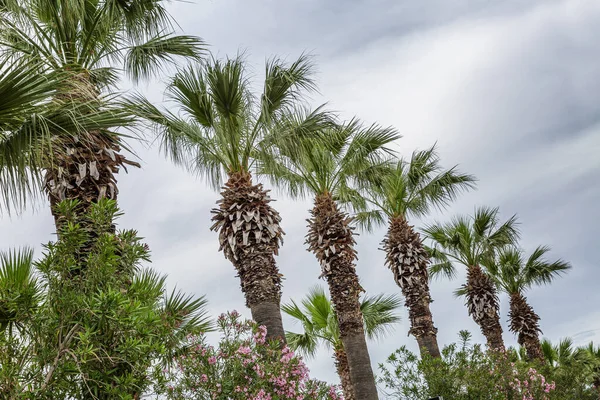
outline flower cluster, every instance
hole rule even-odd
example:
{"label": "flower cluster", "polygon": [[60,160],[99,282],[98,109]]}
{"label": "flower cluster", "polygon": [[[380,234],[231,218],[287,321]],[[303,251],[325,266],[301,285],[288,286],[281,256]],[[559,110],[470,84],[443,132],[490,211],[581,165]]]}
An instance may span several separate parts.
{"label": "flower cluster", "polygon": [[292,399],[338,400],[342,399],[338,388],[310,379],[308,369],[300,357],[296,356],[292,350],[286,346],[281,349],[279,342],[267,340],[265,326],[257,326],[254,322],[241,320],[239,313],[233,311],[218,317],[218,325],[223,337],[217,347],[208,344],[204,335],[188,337],[188,351],[174,359],[174,367],[166,372],[168,382],[165,386],[165,394],[167,398],[175,400],[212,399],[216,400],[225,399],[277,400]]}
{"label": "flower cluster", "polygon": [[[509,382],[509,386],[517,393],[522,396],[522,400],[547,400],[550,398],[547,394],[556,389],[555,382],[548,383],[543,375],[533,368],[529,368],[525,377],[521,379],[517,376],[515,376],[511,382]],[[515,367],[513,375],[518,375],[518,372]]]}

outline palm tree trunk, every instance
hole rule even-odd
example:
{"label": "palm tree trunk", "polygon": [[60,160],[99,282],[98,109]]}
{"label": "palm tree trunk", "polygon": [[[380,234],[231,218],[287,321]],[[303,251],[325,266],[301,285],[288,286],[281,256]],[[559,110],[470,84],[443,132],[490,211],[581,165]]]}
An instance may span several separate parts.
{"label": "palm tree trunk", "polygon": [[469,314],[480,327],[481,331],[487,340],[488,347],[492,350],[501,351],[505,351],[505,347],[502,336],[503,331],[500,323],[498,298],[496,290],[490,279],[482,270],[479,266],[470,266],[468,270],[466,288],[467,306]]}
{"label": "palm tree trunk", "polygon": [[283,347],[285,338],[280,308],[281,286],[281,277],[274,258],[282,241],[283,232],[279,224],[281,219],[278,213],[270,205],[271,200],[267,191],[263,189],[261,184],[253,185],[251,175],[245,172],[237,172],[231,174],[222,191],[222,199],[216,203],[220,206],[212,210],[214,223],[210,230],[218,230],[220,247],[226,258],[232,262],[240,278],[242,291],[246,299],[246,305],[250,308],[253,320],[267,328],[267,338],[279,340]]}
{"label": "palm tree trunk", "polygon": [[[58,231],[61,225],[61,217],[57,211],[56,205],[63,200],[76,200],[80,203],[76,210],[79,214],[85,214],[92,204],[103,198],[116,200],[118,192],[115,174],[126,164],[139,167],[139,164],[128,160],[119,153],[120,149],[118,138],[111,134],[99,131],[73,132],[71,136],[64,133],[52,137],[51,152],[45,159],[46,168],[44,180],[56,226]],[[80,72],[72,75],[61,92],[56,97],[54,101],[79,103],[94,102],[98,100],[99,92],[91,82],[89,74],[85,72]]]}
{"label": "palm tree trunk", "polygon": [[334,353],[336,369],[341,383],[344,396],[344,400],[356,400],[356,395],[355,397],[350,374],[349,364],[346,353],[343,348],[336,349]]}
{"label": "palm tree trunk", "polygon": [[386,265],[392,270],[396,283],[400,287],[405,298],[405,305],[408,309],[411,326],[409,333],[415,337],[419,346],[422,358],[425,354],[438,358],[441,356],[437,340],[437,329],[434,325],[430,308],[431,298],[428,281],[428,271],[429,257],[423,246],[420,237],[407,222],[403,217],[390,218],[388,231],[382,243],[383,249],[386,253]]}
{"label": "palm tree trunk", "polygon": [[322,276],[326,278],[329,288],[332,302],[337,315],[340,332],[340,337],[348,359],[351,380],[356,398],[362,400],[373,400],[378,398],[374,375],[372,369],[364,331],[363,320],[359,300],[360,293],[364,291],[359,282],[354,263],[357,258],[357,254],[354,248],[355,243],[353,229],[350,225],[351,219],[344,213],[340,211],[330,194],[321,194],[316,197],[309,221],[309,232],[307,236],[307,242],[310,251],[314,253],[322,268]]}
{"label": "palm tree trunk", "polygon": [[510,330],[518,335],[518,343],[526,349],[527,355],[530,360],[536,360],[544,361],[540,340],[538,335],[541,331],[539,324],[540,317],[536,314],[531,306],[527,302],[525,297],[520,293],[512,293],[510,296],[510,310],[509,314],[510,322]]}

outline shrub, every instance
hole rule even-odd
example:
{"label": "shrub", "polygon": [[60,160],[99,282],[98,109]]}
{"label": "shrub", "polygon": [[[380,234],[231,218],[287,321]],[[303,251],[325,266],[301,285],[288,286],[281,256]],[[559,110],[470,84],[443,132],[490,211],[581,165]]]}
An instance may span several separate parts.
{"label": "shrub", "polygon": [[163,371],[166,378],[159,391],[173,400],[210,399],[234,400],[238,399],[269,400],[300,399],[341,399],[338,388],[310,379],[308,375],[308,369],[300,358],[286,346],[281,350],[279,343],[274,341],[266,341],[266,330],[264,326],[257,326],[254,322],[241,320],[237,311],[221,315],[218,319],[218,325],[223,337],[217,347],[207,344],[205,335],[195,335],[188,338],[188,351],[184,354],[175,357],[172,367]]}
{"label": "shrub", "polygon": [[470,343],[470,334],[462,330],[460,343],[447,346],[443,350],[441,359],[426,357],[421,359],[403,347],[394,352],[387,360],[385,364],[380,364],[381,375],[378,381],[384,386],[389,398],[408,400],[421,400],[436,396],[441,396],[446,399],[459,400],[483,399],[490,400],[565,400],[574,398],[560,395],[555,382],[539,372],[540,366],[511,358],[511,351],[504,353],[484,351],[480,345]]}

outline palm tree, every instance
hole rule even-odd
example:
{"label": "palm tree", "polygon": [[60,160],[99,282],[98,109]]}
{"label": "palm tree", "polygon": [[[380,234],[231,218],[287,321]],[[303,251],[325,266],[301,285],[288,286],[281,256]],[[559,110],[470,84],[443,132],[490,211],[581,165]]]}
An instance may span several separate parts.
{"label": "palm tree", "polygon": [[132,104],[137,114],[154,124],[162,143],[162,148],[174,161],[208,178],[214,188],[220,187],[227,176],[217,208],[212,210],[212,229],[219,232],[220,249],[235,268],[241,281],[241,287],[254,320],[260,325],[266,326],[268,337],[286,341],[280,311],[281,277],[274,258],[282,242],[282,232],[279,213],[270,205],[272,199],[262,185],[253,183],[252,174],[256,160],[278,140],[306,136],[321,129],[330,119],[327,113],[320,110],[304,114],[302,95],[315,89],[310,58],[303,55],[289,65],[278,58],[267,62],[263,93],[259,97],[252,92],[251,83],[245,75],[245,66],[242,58],[219,60],[182,69],[173,78],[167,90],[167,96],[182,109],[182,116],[156,108],[139,96]]}
{"label": "palm tree", "polygon": [[[284,312],[302,324],[303,333],[286,332],[287,341],[290,347],[308,357],[314,356],[320,343],[324,343],[329,348],[334,349],[334,359],[338,375],[342,384],[345,400],[356,400],[352,387],[347,356],[340,338],[340,333],[334,308],[324,291],[321,287],[314,287],[301,303],[302,308],[293,300],[288,304],[281,306]],[[360,306],[364,322],[364,328],[368,339],[373,340],[384,336],[391,329],[392,325],[400,321],[400,317],[396,312],[401,304],[400,299],[393,295],[387,296],[380,295],[363,297]]]}
{"label": "palm tree", "polygon": [[595,346],[593,342],[591,342],[586,346],[578,348],[578,354],[580,359],[583,359],[584,364],[589,372],[591,382],[593,387],[596,391],[600,400],[600,346]]}
{"label": "palm tree", "polygon": [[327,281],[332,302],[335,308],[340,331],[340,337],[348,357],[351,379],[356,397],[362,399],[377,399],[377,391],[368,353],[359,299],[362,290],[355,267],[356,256],[353,221],[339,206],[344,203],[353,203],[356,207],[364,206],[364,200],[357,188],[369,181],[377,178],[387,166],[386,157],[392,153],[387,146],[401,136],[393,129],[380,127],[375,125],[365,128],[355,119],[346,124],[324,130],[320,140],[293,147],[279,142],[276,154],[262,165],[262,172],[268,176],[278,185],[285,188],[294,196],[314,195],[314,206],[310,213],[307,238],[308,250],[314,253],[321,266],[322,275]]}
{"label": "palm tree", "polygon": [[22,250],[16,250],[0,253],[0,334],[5,333],[11,335],[15,330],[19,331],[23,331],[28,320],[39,306],[41,301],[42,293],[42,289],[35,276],[32,263],[33,253],[31,249],[26,248]]}
{"label": "palm tree", "polygon": [[437,330],[434,325],[430,307],[431,299],[428,278],[429,257],[423,246],[421,237],[408,222],[408,217],[422,217],[428,214],[432,208],[444,209],[463,190],[474,188],[474,177],[457,172],[455,167],[448,170],[442,169],[434,146],[427,150],[414,152],[410,160],[400,160],[384,177],[377,185],[371,185],[367,192],[368,200],[372,206],[371,210],[359,212],[356,219],[367,229],[371,231],[372,225],[384,225],[386,218],[388,223],[388,231],[382,243],[386,256],[386,264],[392,273],[405,298],[405,304],[409,311],[411,326],[409,331],[416,339],[422,354],[427,353],[434,357],[441,357],[437,339]]}
{"label": "palm tree", "polygon": [[528,303],[524,295],[525,291],[536,285],[548,284],[562,273],[571,268],[570,264],[561,260],[550,262],[543,257],[550,250],[548,247],[538,246],[526,260],[522,250],[512,247],[501,250],[496,257],[491,260],[484,262],[485,269],[498,288],[510,296],[510,330],[518,336],[518,344],[526,348],[528,359],[544,359],[538,334],[541,331],[539,327],[539,317]]}
{"label": "palm tree", "polygon": [[[100,97],[101,90],[118,86],[121,70],[135,81],[147,77],[158,71],[163,63],[174,61],[177,56],[199,58],[202,42],[194,37],[172,35],[173,25],[162,1],[123,1],[101,0],[91,1],[5,0],[0,7],[0,56],[3,62],[25,61],[35,63],[41,66],[32,73],[38,74],[51,73],[68,75],[53,97],[54,102],[71,106],[78,113],[88,113],[109,101],[115,106],[114,97]],[[43,175],[42,185],[49,198],[56,219],[55,204],[66,199],[78,199],[82,210],[87,210],[91,203],[105,197],[115,199],[118,193],[115,176],[121,166],[138,164],[128,160],[119,153],[121,149],[120,136],[114,133],[114,128],[131,123],[120,111],[116,113],[105,113],[101,121],[69,131],[50,129],[50,135],[20,137],[27,132],[14,132],[0,141],[1,152],[11,155],[10,159],[1,159],[3,175],[10,177],[8,194],[19,193],[27,196],[32,181],[23,177],[23,165],[29,167],[27,172]],[[40,163],[28,163],[38,152],[43,152]],[[22,203],[22,196],[7,200],[17,204]],[[15,148],[14,142],[21,143],[21,147]]]}
{"label": "palm tree", "polygon": [[428,250],[436,262],[430,268],[431,277],[441,274],[451,279],[457,274],[453,261],[465,266],[467,270],[467,282],[455,293],[459,295],[466,295],[466,304],[469,314],[478,325],[486,338],[489,349],[505,351],[499,315],[499,303],[496,289],[491,278],[480,268],[483,262],[504,247],[514,244],[519,236],[515,215],[502,224],[499,223],[499,212],[497,208],[477,207],[473,216],[457,216],[450,223],[429,225],[423,230],[427,237],[434,242],[434,248]]}

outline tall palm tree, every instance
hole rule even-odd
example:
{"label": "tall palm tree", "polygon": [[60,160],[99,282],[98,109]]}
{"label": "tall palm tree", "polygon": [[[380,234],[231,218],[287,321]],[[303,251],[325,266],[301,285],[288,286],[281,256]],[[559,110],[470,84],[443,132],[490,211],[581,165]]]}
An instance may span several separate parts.
{"label": "tall palm tree", "polygon": [[252,92],[251,83],[245,75],[245,64],[242,58],[219,60],[179,70],[167,89],[167,97],[181,108],[181,115],[158,109],[142,98],[135,99],[133,107],[139,115],[153,123],[162,142],[162,149],[176,162],[207,178],[215,189],[221,186],[227,176],[217,208],[212,210],[212,229],[219,232],[220,249],[235,268],[241,281],[241,287],[254,320],[260,325],[266,326],[268,337],[286,341],[280,311],[281,277],[274,258],[282,242],[282,232],[279,213],[269,204],[273,201],[262,185],[253,183],[252,174],[256,160],[278,140],[310,135],[329,123],[329,115],[319,109],[304,114],[303,94],[315,90],[310,57],[304,56],[289,64],[277,58],[267,62],[264,88],[260,97]]}
{"label": "tall palm tree", "polygon": [[401,288],[409,314],[411,325],[409,332],[416,338],[422,355],[427,353],[434,357],[441,357],[437,339],[437,330],[434,325],[430,308],[431,298],[428,279],[429,258],[420,236],[409,223],[408,217],[422,217],[428,214],[432,208],[444,209],[462,191],[474,187],[475,177],[458,172],[455,167],[445,171],[441,166],[434,146],[427,150],[414,152],[410,160],[400,160],[389,171],[378,184],[369,186],[367,192],[368,200],[371,204],[372,210],[358,212],[357,217],[359,223],[369,231],[373,225],[383,225],[387,218],[388,230],[382,243],[386,256],[386,265],[392,272],[397,285]]}
{"label": "tall palm tree", "polygon": [[[286,332],[287,341],[291,348],[308,357],[314,356],[320,343],[324,343],[329,348],[333,348],[335,364],[342,386],[345,400],[356,400],[352,387],[347,356],[340,338],[340,333],[334,308],[322,287],[314,287],[301,302],[302,308],[293,300],[288,304],[281,306],[284,312],[302,324],[303,333]],[[394,324],[400,321],[400,317],[396,312],[401,304],[400,299],[393,295],[386,296],[380,295],[363,297],[360,306],[364,322],[364,328],[368,338],[372,340],[383,337],[392,328]]]}
{"label": "tall palm tree", "polygon": [[0,253],[0,334],[5,333],[11,335],[15,330],[20,331],[24,329],[28,319],[29,319],[41,303],[42,292],[42,288],[35,276],[32,262],[33,251],[27,248],[22,250],[16,250]]}
{"label": "tall palm tree", "polygon": [[498,208],[477,207],[473,216],[457,216],[450,223],[429,225],[423,230],[427,237],[434,242],[434,247],[428,251],[437,262],[430,267],[430,274],[434,276],[441,274],[449,278],[454,278],[456,271],[453,261],[467,267],[467,282],[457,291],[457,295],[465,295],[468,313],[479,326],[486,339],[489,349],[505,351],[499,315],[499,302],[496,289],[492,280],[481,268],[483,262],[504,247],[514,244],[519,236],[515,215],[500,225]]}
{"label": "tall palm tree", "polygon": [[512,247],[501,250],[495,258],[484,262],[485,269],[498,288],[510,296],[510,330],[518,336],[518,343],[526,349],[528,358],[543,360],[544,356],[542,351],[538,333],[541,332],[539,325],[540,318],[535,312],[524,295],[525,291],[536,285],[548,284],[562,273],[571,268],[570,264],[562,260],[551,262],[543,258],[550,249],[544,246],[538,246],[526,259],[522,250]]}
{"label": "tall palm tree", "polygon": [[[61,0],[5,0],[0,7],[0,56],[3,61],[27,60],[39,64],[38,75],[47,72],[69,75],[54,96],[54,102],[71,105],[80,113],[88,113],[106,103],[107,98],[100,96],[101,90],[117,87],[122,71],[135,81],[149,76],[158,71],[165,62],[172,62],[178,56],[199,58],[202,44],[198,38],[169,34],[173,29],[172,21],[164,6],[165,1]],[[115,175],[124,165],[138,165],[120,154],[121,142],[113,128],[132,122],[119,113],[106,113],[102,120],[83,128],[67,132],[51,130],[51,135],[22,137],[12,135],[0,141],[1,152],[11,154],[11,160],[24,156],[25,161],[0,165],[12,179],[5,183],[21,189],[9,189],[27,195],[27,180],[20,174],[22,166],[31,160],[30,154],[44,151],[41,163],[32,163],[27,173],[34,172],[43,176],[42,186],[49,197],[53,212],[57,203],[65,199],[78,199],[81,209],[86,210],[92,202],[105,197],[116,199],[118,193]],[[16,151],[13,142],[18,142],[23,145]],[[22,196],[12,200],[21,201]]]}
{"label": "tall palm tree", "polygon": [[377,178],[387,166],[387,158],[392,152],[387,146],[401,136],[393,129],[376,126],[364,127],[355,119],[344,125],[324,130],[320,140],[293,147],[283,143],[278,144],[277,153],[262,165],[262,173],[267,175],[278,185],[285,188],[294,196],[303,196],[311,193],[314,197],[314,206],[310,212],[307,238],[308,250],[314,253],[321,266],[321,277],[325,277],[338,320],[341,340],[347,353],[354,393],[358,399],[377,399],[377,391],[366,342],[359,298],[362,289],[355,267],[356,256],[353,220],[339,207],[344,203],[350,202],[357,206],[364,206],[364,200],[358,189],[368,181]]}

